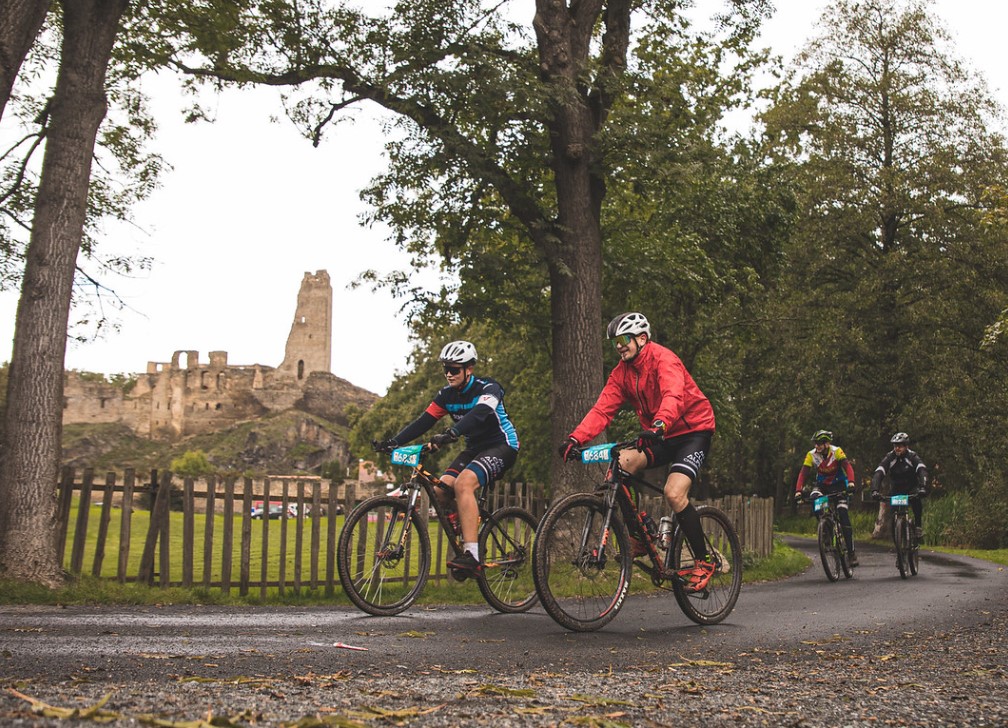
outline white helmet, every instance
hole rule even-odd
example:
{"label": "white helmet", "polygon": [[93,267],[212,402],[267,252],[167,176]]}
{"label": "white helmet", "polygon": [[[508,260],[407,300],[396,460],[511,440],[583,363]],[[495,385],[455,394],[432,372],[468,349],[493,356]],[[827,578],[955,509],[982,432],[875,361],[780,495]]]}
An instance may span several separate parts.
{"label": "white helmet", "polygon": [[616,317],[608,324],[607,331],[607,338],[612,339],[625,334],[636,335],[643,333],[647,335],[650,340],[651,332],[649,322],[643,314],[636,312],[629,312],[621,314]]}
{"label": "white helmet", "polygon": [[477,359],[477,353],[474,345],[468,341],[460,340],[451,342],[444,346],[440,354],[439,359],[442,363],[451,363],[465,365],[473,364]]}

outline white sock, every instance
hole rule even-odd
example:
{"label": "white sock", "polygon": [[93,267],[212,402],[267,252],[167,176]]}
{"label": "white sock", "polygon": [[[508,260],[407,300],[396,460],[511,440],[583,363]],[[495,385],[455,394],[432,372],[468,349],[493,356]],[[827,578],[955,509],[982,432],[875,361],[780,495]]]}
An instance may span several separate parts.
{"label": "white sock", "polygon": [[473,542],[464,542],[464,550],[470,553],[475,558],[477,562],[479,561],[478,544]]}

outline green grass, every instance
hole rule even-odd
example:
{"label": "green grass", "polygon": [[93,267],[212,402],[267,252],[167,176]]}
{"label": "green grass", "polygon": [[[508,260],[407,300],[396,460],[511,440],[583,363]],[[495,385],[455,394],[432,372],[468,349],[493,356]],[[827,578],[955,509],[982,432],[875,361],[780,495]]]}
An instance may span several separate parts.
{"label": "green grass", "polygon": [[925,544],[924,549],[953,554],[962,555],[978,559],[986,560],[995,563],[1008,566],[1008,549],[994,549],[990,550],[946,547],[940,546],[933,546]]}
{"label": "green grass", "polygon": [[[151,513],[145,510],[134,510],[131,519],[131,532],[126,572],[127,578],[135,578],[138,573]],[[113,508],[111,512],[100,576],[113,579],[117,576],[120,541],[121,509]],[[170,581],[181,582],[183,573],[183,513],[172,511],[169,515],[169,552],[171,556]],[[91,575],[97,545],[101,507],[93,504],[89,510],[82,573]],[[269,547],[267,555],[267,580],[278,580],[281,560],[281,520],[270,520],[269,525]],[[204,536],[207,516],[198,512],[194,516],[193,582],[202,582],[205,550]],[[210,577],[212,581],[220,581],[222,576],[224,515],[214,515]],[[251,581],[260,581],[263,553],[263,521],[252,521],[249,560]],[[242,515],[232,516],[231,587],[236,589],[240,574]],[[301,578],[302,586],[310,580],[311,537],[312,519],[304,519],[303,524],[301,556],[302,561]],[[292,582],[295,573],[296,543],[295,520],[287,520],[285,580]],[[69,570],[78,516],[77,502],[71,506],[63,565]],[[327,541],[328,517],[322,517],[319,523],[319,580],[325,577],[325,553]],[[336,534],[342,528],[343,516],[337,516]],[[155,571],[160,559],[155,554]]]}
{"label": "green grass", "polygon": [[[983,549],[952,547],[933,544],[936,539],[935,533],[939,528],[939,524],[933,522],[929,517],[929,512],[924,510],[924,549],[962,555],[1008,566],[1008,549]],[[774,526],[776,533],[815,538],[817,519],[808,515],[806,510],[805,515],[785,516],[778,518]],[[852,509],[850,512],[855,541],[873,541],[871,537],[874,530],[876,515],[876,510],[865,511]],[[890,542],[887,536],[885,543]]]}
{"label": "green grass", "polygon": [[[61,589],[49,590],[37,585],[0,581],[0,604],[76,605],[82,604],[129,605],[199,604],[241,606],[270,605],[348,605],[349,601],[338,586],[333,596],[326,596],[323,591],[304,588],[296,595],[288,588],[282,596],[275,588],[268,589],[266,599],[260,598],[259,588],[253,588],[247,596],[240,596],[235,587],[227,596],[218,588],[205,589],[201,587],[186,589],[175,587],[165,589],[132,583],[121,584],[113,580],[85,575],[71,581]],[[746,554],[743,583],[752,583],[781,579],[801,572],[809,565],[809,558],[776,539],[772,556],[761,559]],[[443,584],[428,582],[416,606],[453,604],[460,605],[476,605],[485,603],[475,583],[471,580],[460,584],[447,579]],[[640,593],[654,588],[636,578],[634,593]],[[646,577],[641,571],[635,569],[635,576]]]}

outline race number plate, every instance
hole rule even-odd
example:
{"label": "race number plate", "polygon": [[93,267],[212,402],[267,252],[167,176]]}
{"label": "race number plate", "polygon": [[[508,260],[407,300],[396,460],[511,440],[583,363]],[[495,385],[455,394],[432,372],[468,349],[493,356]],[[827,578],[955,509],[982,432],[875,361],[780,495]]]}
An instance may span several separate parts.
{"label": "race number plate", "polygon": [[909,497],[905,493],[900,495],[892,495],[890,501],[892,506],[907,506],[909,501]]}
{"label": "race number plate", "polygon": [[819,512],[826,508],[828,504],[829,498],[828,496],[824,495],[816,498],[814,502],[814,511]]}
{"label": "race number plate", "polygon": [[586,463],[609,462],[611,450],[615,443],[605,443],[585,448],[582,452],[581,456],[582,462]]}
{"label": "race number plate", "polygon": [[396,465],[415,466],[419,464],[421,452],[423,448],[422,444],[406,446],[394,449],[391,454],[391,462]]}

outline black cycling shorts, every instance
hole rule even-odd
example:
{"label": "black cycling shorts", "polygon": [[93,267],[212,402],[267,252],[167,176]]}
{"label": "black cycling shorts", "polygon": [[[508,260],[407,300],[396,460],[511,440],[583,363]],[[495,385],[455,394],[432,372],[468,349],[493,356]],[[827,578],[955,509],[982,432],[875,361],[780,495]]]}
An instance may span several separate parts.
{"label": "black cycling shorts", "polygon": [[699,431],[669,438],[645,448],[644,452],[647,457],[647,468],[671,464],[670,472],[677,472],[687,475],[690,479],[691,483],[695,483],[700,470],[704,463],[711,446],[713,431]]}
{"label": "black cycling shorts", "polygon": [[473,471],[482,487],[492,486],[495,481],[516,462],[518,451],[505,444],[499,444],[481,451],[467,449],[462,451],[445,470],[444,474],[457,478],[462,471],[467,469]]}

